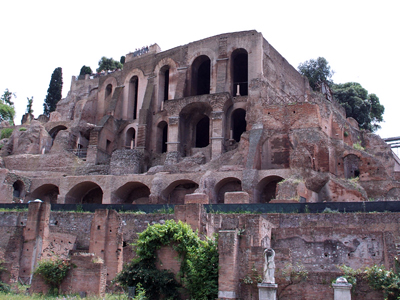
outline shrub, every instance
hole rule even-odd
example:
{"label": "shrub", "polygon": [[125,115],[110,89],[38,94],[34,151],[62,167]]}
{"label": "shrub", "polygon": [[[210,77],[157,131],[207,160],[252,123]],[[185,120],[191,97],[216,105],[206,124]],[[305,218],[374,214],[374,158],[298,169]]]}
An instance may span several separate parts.
{"label": "shrub", "polygon": [[19,131],[27,131],[27,128],[23,127],[21,127],[20,126]]}
{"label": "shrub", "polygon": [[166,299],[178,299],[178,289],[180,285],[175,279],[175,275],[171,272],[166,270],[156,270],[155,263],[157,259],[155,252],[163,246],[170,245],[177,251],[181,261],[181,267],[179,275],[191,295],[191,299],[213,299],[217,298],[218,290],[218,258],[217,241],[209,239],[204,241],[199,238],[198,234],[194,232],[189,225],[180,221],[177,223],[173,220],[168,220],[163,224],[159,224],[149,225],[146,230],[139,234],[137,242],[133,245],[137,254],[137,258],[133,260],[128,264],[124,266],[123,270],[118,274],[114,281],[125,287],[138,285],[140,283],[146,291],[146,295],[151,299],[160,299],[161,295]]}
{"label": "shrub", "polygon": [[50,289],[49,294],[58,294],[60,284],[61,284],[62,280],[66,277],[67,273],[70,268],[70,264],[68,261],[60,259],[56,259],[54,260],[43,260],[38,263],[38,266],[34,272],[34,274],[38,274],[44,279],[45,283],[49,285]]}
{"label": "shrub", "polygon": [[11,128],[5,128],[1,130],[0,135],[0,139],[9,138],[11,135],[13,131],[13,129]]}

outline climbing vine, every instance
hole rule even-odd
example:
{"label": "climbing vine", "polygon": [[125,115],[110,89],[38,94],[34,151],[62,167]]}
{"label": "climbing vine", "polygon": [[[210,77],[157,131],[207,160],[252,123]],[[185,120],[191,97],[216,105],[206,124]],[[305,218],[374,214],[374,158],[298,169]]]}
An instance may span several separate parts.
{"label": "climbing vine", "polygon": [[181,267],[178,275],[183,285],[189,292],[192,299],[202,300],[203,299],[213,299],[217,298],[218,290],[218,252],[216,239],[211,239],[201,240],[197,233],[193,231],[189,225],[180,221],[177,223],[173,220],[168,220],[163,224],[159,224],[149,225],[146,230],[139,234],[137,242],[133,244],[137,257],[128,264],[124,266],[123,270],[117,276],[114,281],[125,287],[130,286],[135,286],[140,283],[142,287],[146,290],[146,296],[152,299],[159,299],[162,294],[167,299],[178,299],[179,295],[178,289],[181,285],[176,281],[173,273],[166,270],[156,270],[157,250],[164,246],[170,245],[178,254],[181,261]]}

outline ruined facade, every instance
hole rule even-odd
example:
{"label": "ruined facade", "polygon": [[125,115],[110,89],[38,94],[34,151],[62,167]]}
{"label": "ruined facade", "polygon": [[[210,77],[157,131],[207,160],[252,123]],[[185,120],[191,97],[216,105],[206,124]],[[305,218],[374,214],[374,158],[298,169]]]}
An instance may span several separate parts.
{"label": "ruined facade", "polygon": [[[68,95],[58,103],[56,111],[36,119],[25,115],[22,126],[17,126],[10,138],[2,140],[0,179],[0,203],[25,202],[36,199],[53,204],[170,204],[181,205],[186,203],[211,204],[242,203],[358,201],[396,199],[400,194],[400,164],[388,145],[376,135],[359,129],[356,120],[346,117],[344,109],[326,94],[311,91],[306,78],[302,77],[257,31],[246,31],[215,36],[162,52],[156,43],[142,51],[127,54],[123,69],[108,73],[73,77]],[[234,221],[221,220],[218,226],[202,224],[209,229],[204,231],[207,235],[220,230],[220,235],[235,238],[237,217],[233,216]],[[256,232],[244,247],[243,240],[233,240],[237,245],[236,257],[243,247],[257,255],[264,245],[260,242],[269,234]],[[118,267],[106,276],[101,268],[96,269],[109,279],[121,265],[122,259],[117,257],[109,258],[93,250],[107,265],[110,258]],[[97,249],[92,236],[100,225],[93,221],[89,235],[91,249]],[[122,240],[120,235],[109,239],[116,241],[110,251],[118,254]],[[238,262],[237,268],[248,268],[234,277],[232,282],[239,282],[240,277],[251,269],[251,262],[244,267]],[[311,242],[300,234],[314,236],[311,224],[308,233],[292,233],[302,238],[296,244]],[[266,228],[282,226],[277,215]],[[185,218],[194,227],[200,219],[199,215]],[[293,228],[277,232],[278,237],[286,232],[300,230],[293,220]],[[117,224],[117,216],[102,216],[99,220],[112,219]],[[286,248],[283,241],[271,246]],[[97,237],[98,244],[105,241],[105,237]],[[269,221],[258,216],[260,224]],[[240,289],[231,292],[238,296]],[[319,243],[325,243],[322,236]]]}

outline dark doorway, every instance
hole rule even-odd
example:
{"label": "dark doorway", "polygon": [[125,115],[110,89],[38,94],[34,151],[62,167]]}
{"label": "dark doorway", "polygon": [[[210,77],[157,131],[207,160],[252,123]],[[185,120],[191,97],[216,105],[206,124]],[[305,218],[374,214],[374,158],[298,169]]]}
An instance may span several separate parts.
{"label": "dark doorway", "polygon": [[209,127],[210,123],[209,118],[208,116],[205,116],[201,119],[200,119],[196,126],[196,142],[195,146],[196,148],[200,148],[207,147],[209,144]]}
{"label": "dark doorway", "polygon": [[137,114],[138,96],[138,81],[139,81],[137,76],[133,76],[130,80],[129,87],[129,100],[131,104],[130,104],[132,107],[132,115],[133,119],[136,119],[137,118]]}
{"label": "dark doorway", "polygon": [[[243,96],[248,95],[248,55],[246,50],[242,49],[236,49],[232,54],[233,72],[233,96]],[[237,89],[239,85],[239,90]]]}
{"label": "dark doorway", "polygon": [[232,138],[237,142],[239,142],[241,137],[242,133],[246,131],[247,122],[245,121],[246,111],[243,109],[236,109],[232,114],[231,121],[232,119]]}
{"label": "dark doorway", "polygon": [[192,91],[191,95],[193,96],[197,95],[210,94],[210,79],[211,61],[207,56],[203,55],[195,59],[192,65]]}

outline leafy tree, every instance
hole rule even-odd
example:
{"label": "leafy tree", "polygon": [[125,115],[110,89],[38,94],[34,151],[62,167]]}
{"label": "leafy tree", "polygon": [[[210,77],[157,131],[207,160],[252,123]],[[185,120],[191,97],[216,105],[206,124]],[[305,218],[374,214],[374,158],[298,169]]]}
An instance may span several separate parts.
{"label": "leafy tree", "polygon": [[0,98],[0,121],[7,121],[11,124],[9,125],[14,125],[14,121],[13,121],[15,114],[14,104],[12,101],[12,97],[16,97],[15,93],[10,92],[7,88],[3,94]]}
{"label": "leafy tree", "polygon": [[98,63],[99,67],[96,70],[98,73],[104,70],[105,71],[111,70],[111,71],[122,68],[122,64],[120,62],[116,61],[112,58],[107,58],[103,56]]}
{"label": "leafy tree", "polygon": [[83,65],[80,71],[80,75],[79,73],[80,76],[84,75],[89,74],[89,75],[93,73],[91,68],[88,66],[84,65],[84,67]]}
{"label": "leafy tree", "polygon": [[59,258],[53,260],[42,260],[38,263],[38,267],[35,269],[34,274],[38,274],[44,279],[45,283],[49,285],[50,289],[49,293],[57,295],[59,291],[59,288],[63,280],[66,276],[68,271],[71,267],[69,261],[63,260]]}
{"label": "leafy tree", "polygon": [[341,105],[345,108],[347,117],[352,117],[359,123],[359,127],[367,130],[374,131],[380,128],[379,123],[383,121],[384,106],[380,104],[379,98],[374,94],[368,94],[368,91],[358,83],[352,82],[341,84],[332,84],[332,91],[334,96]]}
{"label": "leafy tree", "polygon": [[352,117],[359,123],[359,127],[373,132],[380,128],[379,123],[383,121],[384,106],[380,104],[379,99],[375,94],[371,94],[358,83],[352,82],[341,84],[334,84],[331,79],[333,72],[326,59],[322,57],[315,59],[317,60],[312,59],[299,65],[298,69],[301,74],[307,77],[313,90],[319,91],[322,83],[326,83],[331,89],[332,93],[335,98],[345,109],[347,117]]}
{"label": "leafy tree", "polygon": [[31,98],[27,97],[28,102],[27,106],[26,113],[31,114],[33,114],[33,108],[32,110],[33,100],[33,95]]}
{"label": "leafy tree", "polygon": [[312,59],[303,63],[301,63],[298,67],[299,72],[304,76],[308,78],[310,86],[315,92],[320,89],[322,83],[326,83],[329,85],[332,83],[331,78],[333,76],[333,72],[330,67],[326,59],[322,57],[318,57],[316,60]]}
{"label": "leafy tree", "polygon": [[48,90],[47,91],[47,95],[44,101],[44,114],[48,116],[51,112],[55,111],[58,101],[61,100],[62,94],[62,87],[63,83],[62,78],[62,69],[63,68],[59,67],[54,70],[52,74],[51,79]]}
{"label": "leafy tree", "polygon": [[125,62],[125,58],[126,60],[125,56],[121,56],[120,61],[121,64],[123,65]]}

